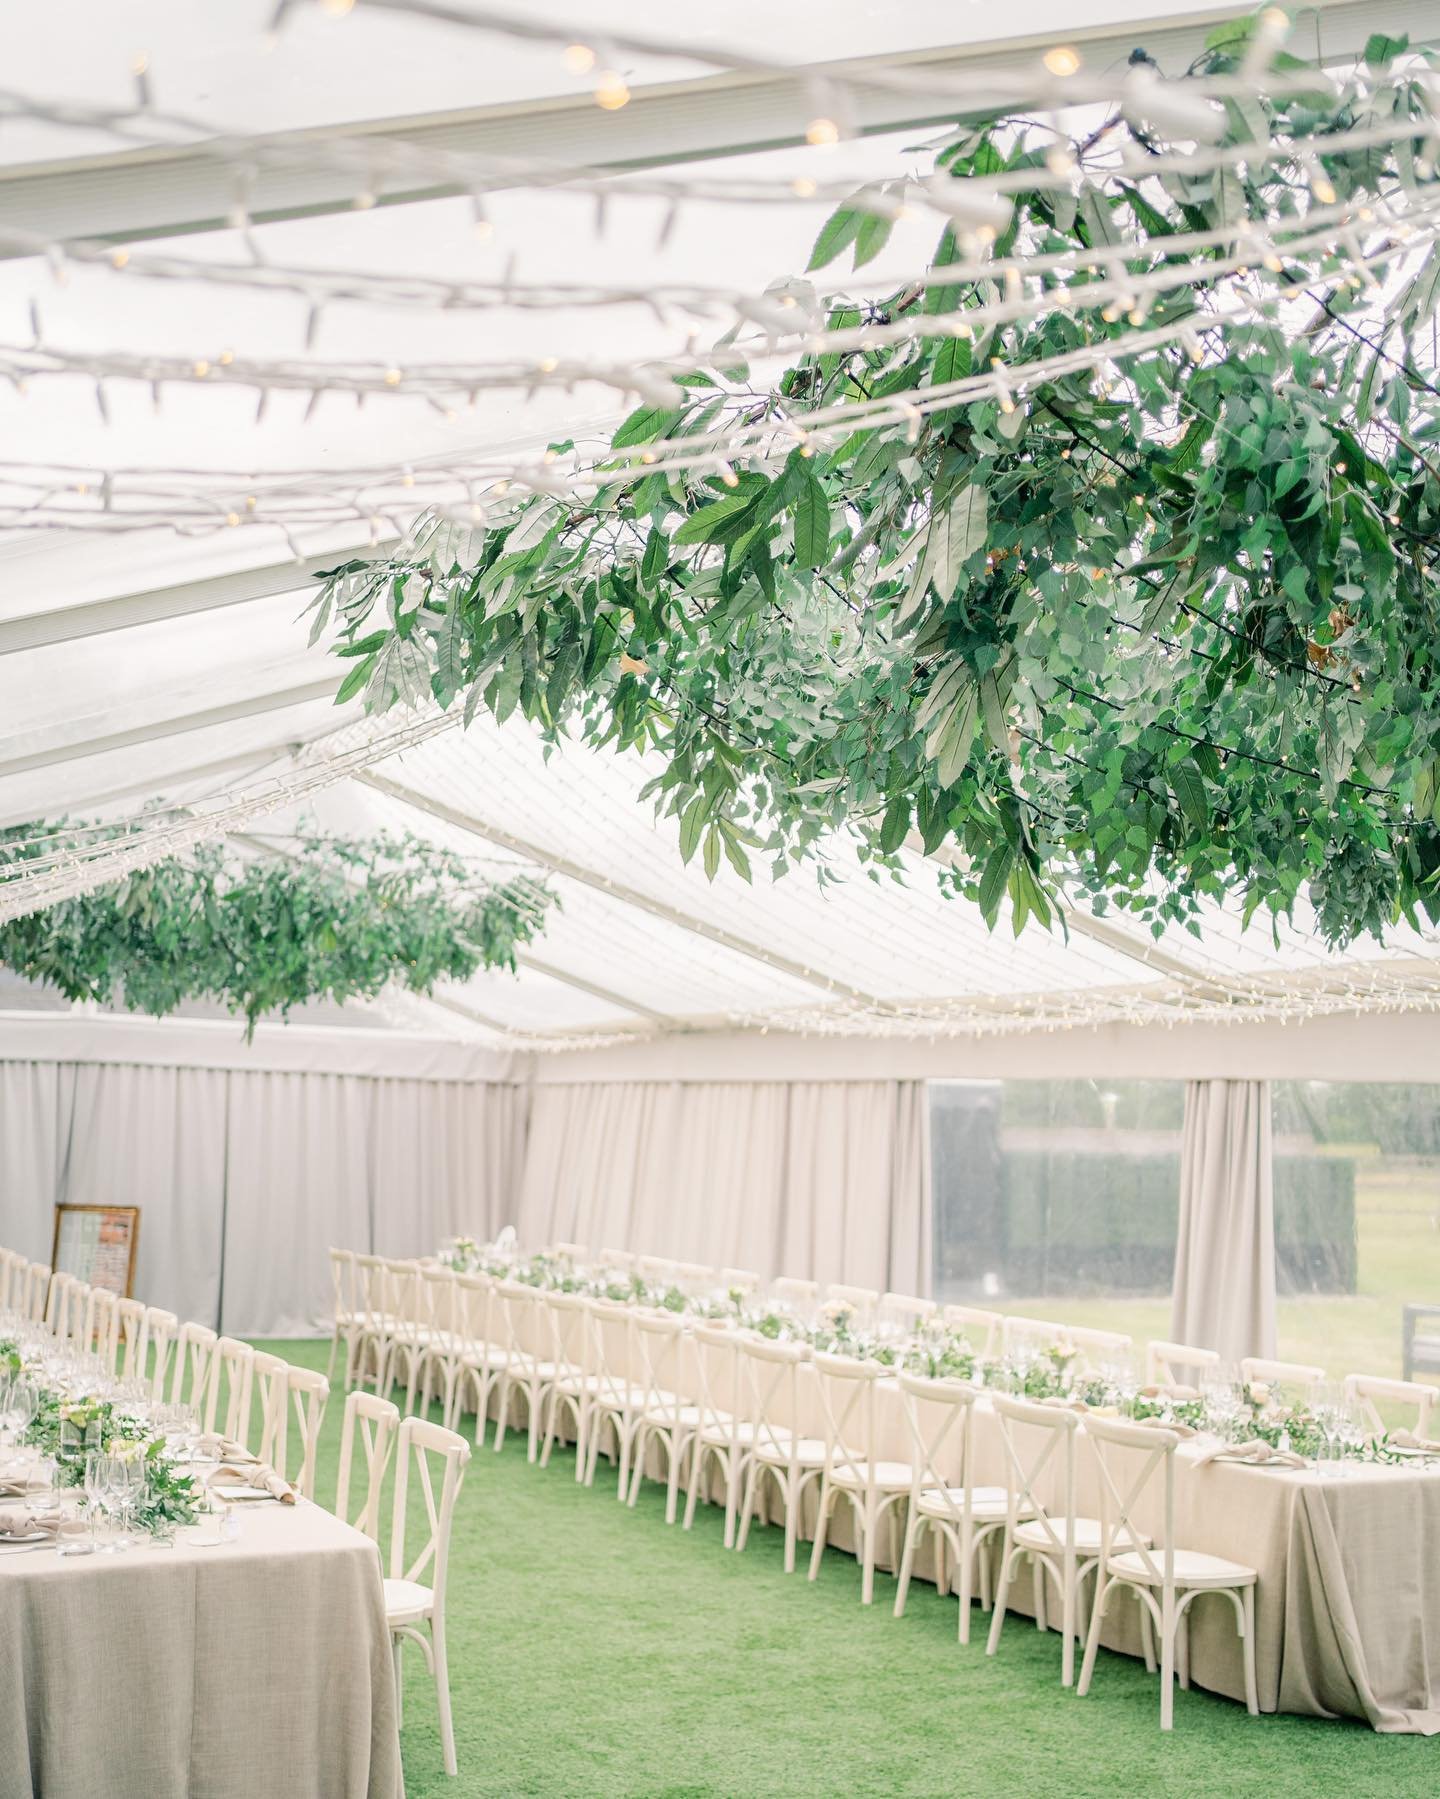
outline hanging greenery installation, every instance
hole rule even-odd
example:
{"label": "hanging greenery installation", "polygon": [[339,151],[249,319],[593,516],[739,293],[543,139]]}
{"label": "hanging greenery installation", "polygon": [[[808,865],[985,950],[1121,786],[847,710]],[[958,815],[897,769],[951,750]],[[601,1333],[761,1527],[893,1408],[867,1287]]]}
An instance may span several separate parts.
{"label": "hanging greenery installation", "polygon": [[[28,979],[52,985],[71,1000],[123,1005],[129,1010],[163,1017],[190,1000],[213,1000],[244,1016],[249,1033],[261,1017],[311,1001],[373,1000],[389,983],[426,995],[441,981],[464,982],[480,968],[515,968],[517,950],[541,934],[554,894],[533,877],[485,878],[463,858],[413,836],[381,835],[363,840],[304,833],[278,853],[244,857],[217,842],[0,925],[0,963]],[[0,870],[20,869],[66,826],[24,825],[0,834]]]}

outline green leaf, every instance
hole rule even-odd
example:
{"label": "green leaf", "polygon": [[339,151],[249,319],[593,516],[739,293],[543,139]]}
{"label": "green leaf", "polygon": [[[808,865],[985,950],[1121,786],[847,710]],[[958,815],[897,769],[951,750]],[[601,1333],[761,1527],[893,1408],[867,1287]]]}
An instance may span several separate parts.
{"label": "green leaf", "polygon": [[981,876],[978,893],[979,908],[987,926],[993,929],[998,917],[1000,906],[1007,890],[1013,859],[1013,853],[1007,842],[994,852],[987,861]]}
{"label": "green leaf", "polygon": [[643,407],[631,413],[622,423],[611,440],[611,448],[616,450],[662,439],[671,435],[683,415],[680,409],[669,410]]}
{"label": "green leaf", "polygon": [[699,843],[708,812],[709,803],[704,793],[698,793],[683,810],[680,817],[679,846],[682,860],[688,863],[692,858]]}
{"label": "green leaf", "polygon": [[800,568],[814,569],[823,566],[827,557],[830,533],[829,509],[825,492],[820,482],[813,474],[808,474],[795,501],[795,560]]}
{"label": "green leaf", "polygon": [[942,386],[965,379],[972,373],[972,357],[970,341],[959,337],[952,337],[941,341],[932,365],[930,375],[930,386]]}
{"label": "green leaf", "polygon": [[842,206],[824,223],[816,239],[807,267],[807,273],[823,267],[832,261],[850,244],[854,242],[868,215],[857,210],[852,206]]}
{"label": "green leaf", "polygon": [[677,546],[721,541],[727,530],[753,510],[758,501],[758,494],[752,490],[738,492],[721,497],[691,514],[675,533],[672,541]]}
{"label": "green leaf", "polygon": [[902,847],[909,833],[912,807],[908,793],[901,793],[894,796],[887,805],[879,833],[879,846],[884,853],[894,854]]}
{"label": "green leaf", "polygon": [[866,213],[855,235],[853,266],[857,268],[870,261],[883,249],[891,234],[894,220],[875,213]]}
{"label": "green leaf", "polygon": [[1182,813],[1189,823],[1199,830],[1207,829],[1210,821],[1209,805],[1203,778],[1195,767],[1188,762],[1180,762],[1171,769],[1171,786]]}
{"label": "green leaf", "polygon": [[706,833],[704,839],[703,866],[707,879],[713,881],[719,869],[721,850],[721,839],[719,831],[712,825]]}

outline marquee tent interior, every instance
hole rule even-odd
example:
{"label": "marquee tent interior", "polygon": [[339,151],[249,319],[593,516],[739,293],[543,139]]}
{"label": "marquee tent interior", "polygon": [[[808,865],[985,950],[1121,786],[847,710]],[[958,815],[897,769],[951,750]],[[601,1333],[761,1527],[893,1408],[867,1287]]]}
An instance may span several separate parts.
{"label": "marquee tent interior", "polygon": [[[493,883],[532,877],[555,901],[514,966],[243,1021],[207,1000],[155,1019],[0,969],[0,1247],[49,1265],[62,1204],[140,1208],[135,1295],[181,1319],[319,1366],[340,1305],[333,1249],[409,1263],[514,1231],[525,1254],[560,1245],[932,1300],[1216,1350],[1398,1376],[1440,1380],[1440,938],[1422,919],[1330,949],[1302,893],[1289,917],[1243,923],[1240,899],[1208,900],[1189,929],[1070,899],[1048,927],[986,921],[952,886],[961,852],[910,838],[881,870],[842,832],[777,877],[683,859],[680,824],[643,792],[664,762],[509,718],[335,702],[345,668],[308,616],[324,570],[393,548],[416,506],[468,507],[477,478],[561,443],[595,457],[636,401],[628,373],[715,340],[744,296],[800,279],[835,191],[916,171],[956,120],[946,83],[1028,65],[1062,39],[1101,77],[1120,79],[1133,49],[1181,71],[1235,7],[1184,0],[1035,0],[1011,12],[930,0],[650,9],[625,0],[509,9],[390,0],[240,1],[216,19],[164,0],[117,8],[59,0],[10,34],[0,124],[0,829],[72,820],[128,826],[109,862],[61,859],[45,904],[148,866],[167,830],[222,844],[241,862],[285,862],[304,833],[421,837]],[[614,1694],[599,1663],[569,1670],[635,1719],[635,1748],[527,1760],[523,1653],[502,1682],[471,1619],[452,1646],[460,1783],[449,1782],[433,1688],[412,1677],[401,1739],[410,1791],[667,1793],[663,1720]],[[1193,1731],[1179,1784],[1129,1736],[1117,1777],[1208,1792],[1199,1743],[1251,1759],[1237,1661],[1214,1678],[1207,1611],[1175,1740]],[[1298,1687],[1262,1691],[1263,1711],[1351,1713],[1391,1732],[1440,1730],[1440,1701],[1326,1650]],[[449,1603],[495,1610],[497,1641],[565,1625],[555,1592],[530,1600],[519,1558],[546,1587],[540,1531],[593,1529],[562,1509],[528,1517],[503,1571],[464,1545]],[[908,215],[863,269],[811,275],[824,292],[884,297],[931,257],[934,217]],[[412,364],[551,364],[560,357],[588,375],[438,399],[401,376]],[[865,1725],[853,1766],[824,1792],[929,1792],[919,1760]],[[1353,61],[1378,25],[1370,0],[1325,0],[1300,25],[1327,66]],[[1049,1661],[1025,1648],[1016,1688],[971,1694],[1011,1742],[1053,1701]],[[482,1515],[493,1536],[511,1507],[572,1502],[525,1459],[524,1425]],[[689,1794],[776,1791],[710,1722]],[[1310,1790],[1332,1751],[1293,1717],[1265,1769],[1268,1790]],[[739,1709],[803,1760],[814,1695],[786,1714],[742,1695]],[[1387,0],[1384,29],[1440,46],[1433,0]],[[594,68],[560,54],[577,35],[623,71],[624,102],[598,105]],[[1418,1760],[1342,1770],[1358,1791],[1417,1792]],[[1304,1604],[1338,1580],[1317,1537],[1290,1591]],[[844,94],[838,143],[804,141],[817,95]],[[946,1647],[954,1618],[928,1589],[909,1622]],[[668,1604],[707,1610],[712,1596],[661,1558]],[[484,1682],[516,1708],[485,1759]],[[345,1395],[336,1369],[320,1469],[329,1482]],[[1123,1705],[1150,1721],[1152,1691],[1132,1658]],[[826,1624],[835,1655],[893,1656],[848,1642],[849,1613]],[[222,146],[264,133],[271,153],[244,168]],[[455,1529],[492,1472],[476,1447]],[[496,167],[479,202],[446,163]],[[394,1770],[385,1750],[353,1788],[376,1793]],[[1432,1569],[1416,1630],[1440,1635]],[[1028,1791],[1062,1791],[1025,1746]],[[722,1634],[769,1602],[749,1585]],[[665,1532],[647,1482],[636,1531]],[[0,1748],[16,1723],[0,1678]],[[644,1550],[594,1539],[611,1563]],[[389,370],[394,392],[351,389]],[[786,200],[744,204],[747,183]]]}

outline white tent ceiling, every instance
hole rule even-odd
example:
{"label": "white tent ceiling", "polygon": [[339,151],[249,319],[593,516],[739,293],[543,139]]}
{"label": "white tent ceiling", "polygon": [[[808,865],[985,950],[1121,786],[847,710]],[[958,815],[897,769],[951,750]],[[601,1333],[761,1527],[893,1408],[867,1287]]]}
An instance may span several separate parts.
{"label": "white tent ceiling", "polygon": [[[1338,958],[1324,952],[1302,918],[1275,939],[1216,913],[1199,941],[1074,914],[1068,936],[987,931],[972,908],[943,894],[937,867],[909,856],[903,881],[875,882],[837,842],[824,889],[806,869],[747,887],[726,867],[713,884],[679,860],[675,827],[636,802],[644,765],[567,746],[547,759],[528,727],[449,731],[312,796],[303,815],[334,830],[415,829],[492,863],[545,871],[562,903],[516,975],[488,974],[428,1002],[396,1001],[391,1017],[500,1044],[574,1044],[723,1025],[887,1036],[1026,1029],[1068,1023],[1429,1004],[1440,992],[1434,942],[1405,933]],[[71,529],[0,531],[0,824],[194,802],[294,768],[297,754],[360,715],[330,703],[339,667],[299,621],[314,569],[371,541],[364,501],[354,521],[282,534],[241,508],[240,527],[191,532],[103,529],[87,495]],[[900,173],[939,102],[867,91],[863,138],[824,151],[804,147],[805,84],[645,56],[619,58],[634,99],[621,113],[602,113],[550,43],[520,43],[360,4],[345,18],[301,5],[272,50],[262,42],[273,0],[227,7],[223,21],[168,0],[120,9],[61,3],[45,10],[8,49],[8,92],[105,107],[129,102],[132,58],[145,51],[155,106],[231,133],[393,120],[392,134],[601,166],[792,176],[852,180]],[[327,305],[308,347],[305,296],[146,276],[131,263],[65,267],[21,251],[39,229],[243,267],[250,252],[216,200],[217,165],[200,155],[120,152],[101,133],[0,115],[0,357],[40,336],[47,348],[206,360],[310,357],[375,365],[556,355],[619,364],[680,351],[695,320],[630,306],[455,313],[346,302]],[[365,489],[357,469],[427,465],[598,436],[626,406],[605,384],[489,396],[451,420],[425,398],[274,395],[258,421],[255,392],[195,381],[104,383],[76,375],[0,386],[0,521],[35,470],[200,470],[264,498],[289,470],[317,471],[338,492]],[[802,269],[825,205],[755,208],[687,201],[662,244],[665,202],[633,197],[598,215],[589,196],[521,189],[490,194],[482,239],[469,198],[414,198],[357,210],[332,173],[302,170],[267,179],[249,239],[272,265],[494,281],[593,281],[642,289],[665,280],[758,293]],[[1014,21],[974,4],[808,4],[667,10],[616,2],[586,9],[586,33],[666,30],[695,44],[760,45],[771,64],[868,59],[921,70],[1029,56],[1062,33],[1102,67],[1138,43],[1182,66],[1224,6],[1102,0],[1085,7],[1035,0]],[[875,289],[925,261],[934,225],[902,222],[865,279]],[[1372,9],[1341,0],[1317,10],[1329,55],[1363,41]],[[1384,23],[1440,37],[1440,5],[1396,2]],[[300,812],[291,806],[247,826],[246,840],[279,848]],[[529,5],[524,20],[565,19],[565,8]]]}

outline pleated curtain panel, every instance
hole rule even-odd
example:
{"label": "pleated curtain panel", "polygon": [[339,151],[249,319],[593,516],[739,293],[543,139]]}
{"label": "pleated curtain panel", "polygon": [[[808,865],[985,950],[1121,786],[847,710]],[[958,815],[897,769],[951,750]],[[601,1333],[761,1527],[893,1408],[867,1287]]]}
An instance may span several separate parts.
{"label": "pleated curtain panel", "polygon": [[1181,1152],[1180,1199],[1171,1331],[1174,1341],[1217,1350],[1232,1362],[1249,1355],[1271,1357],[1276,1354],[1276,1296],[1270,1083],[1265,1081],[1212,1079],[1187,1082]]}
{"label": "pleated curtain panel", "polygon": [[0,1197],[0,1239],[38,1259],[49,1260],[55,1202],[133,1204],[142,1207],[136,1285],[139,1296],[235,1335],[307,1334],[329,1307],[328,1245],[421,1256],[459,1232],[486,1239],[513,1221],[527,1247],[562,1239],[779,1273],[928,1293],[931,1240],[926,1090],[924,1082],[526,1084],[128,1064],[0,1060],[0,1138],[7,1173]]}
{"label": "pleated curtain panel", "polygon": [[745,1265],[767,1279],[780,1274],[923,1294],[929,1293],[931,1241],[927,1095],[924,1081],[857,1082],[615,1082],[544,1085],[534,1089],[517,1225],[523,1243],[571,1240],[720,1265]]}

